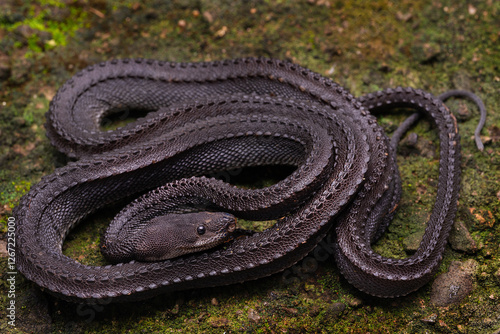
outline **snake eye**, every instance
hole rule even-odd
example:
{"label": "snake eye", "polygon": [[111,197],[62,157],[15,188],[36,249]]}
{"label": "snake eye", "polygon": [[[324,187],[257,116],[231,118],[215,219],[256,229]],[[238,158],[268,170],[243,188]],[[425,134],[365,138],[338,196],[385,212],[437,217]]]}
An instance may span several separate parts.
{"label": "snake eye", "polygon": [[205,234],[206,230],[205,226],[201,225],[197,227],[197,231],[198,235],[202,235]]}

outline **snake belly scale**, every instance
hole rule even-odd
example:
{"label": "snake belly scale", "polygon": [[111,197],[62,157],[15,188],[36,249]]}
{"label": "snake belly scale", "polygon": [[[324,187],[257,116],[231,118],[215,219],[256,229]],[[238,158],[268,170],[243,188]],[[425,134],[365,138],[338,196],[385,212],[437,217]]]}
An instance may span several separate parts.
{"label": "snake belly scale", "polygon": [[[357,99],[334,82],[300,66],[283,61],[261,58],[247,58],[207,63],[173,63],[139,59],[114,60],[86,68],[61,87],[51,103],[47,117],[47,134],[53,145],[66,154],[79,159],[45,177],[24,196],[15,210],[18,245],[16,252],[17,267],[28,279],[57,296],[70,301],[93,303],[142,299],[164,292],[229,284],[261,278],[283,270],[306,256],[326,234],[333,231],[335,236],[335,258],[343,275],[357,288],[374,296],[393,297],[409,294],[429,281],[438,268],[456,212],[460,177],[459,135],[455,119],[441,101],[424,91],[408,88],[389,89]],[[124,209],[124,214],[108,229],[109,239],[119,239],[128,218],[137,218],[139,229],[149,219],[169,212],[180,206],[202,206],[250,219],[278,219],[276,225],[260,233],[237,239],[225,247],[156,262],[126,261],[117,265],[87,266],[63,255],[61,249],[65,237],[73,226],[102,206],[143,192],[147,192]],[[400,184],[393,147],[370,112],[388,106],[409,107],[427,115],[436,127],[440,140],[440,161],[437,198],[419,248],[415,254],[403,260],[386,258],[375,253],[370,246],[382,226],[386,226],[400,197]],[[282,181],[264,189],[241,189],[203,175],[239,167],[274,164],[296,165],[295,171]],[[145,117],[114,131],[103,132],[98,128],[103,117],[121,109],[138,109],[152,111]]]}

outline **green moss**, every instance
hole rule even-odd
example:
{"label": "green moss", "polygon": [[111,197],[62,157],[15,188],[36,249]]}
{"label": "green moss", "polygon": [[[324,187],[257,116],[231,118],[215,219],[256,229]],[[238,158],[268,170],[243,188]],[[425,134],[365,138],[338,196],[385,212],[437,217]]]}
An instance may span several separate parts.
{"label": "green moss", "polygon": [[[452,260],[475,259],[480,264],[473,293],[459,305],[437,308],[429,302],[430,284],[409,296],[393,300],[381,300],[363,295],[344,280],[331,258],[316,262],[313,254],[295,266],[290,277],[282,273],[261,280],[227,287],[180,292],[141,302],[80,309],[76,305],[48,298],[54,331],[87,333],[158,332],[249,332],[264,333],[288,331],[295,332],[353,333],[492,332],[498,329],[500,286],[494,274],[499,269],[500,217],[497,183],[500,178],[498,136],[500,126],[499,103],[497,96],[499,43],[496,23],[500,4],[494,1],[374,1],[251,1],[240,3],[219,1],[117,2],[95,0],[88,2],[31,1],[17,7],[3,5],[0,23],[2,52],[15,56],[11,80],[1,82],[0,141],[4,146],[0,152],[0,202],[3,224],[21,195],[40,179],[66,160],[56,154],[42,135],[43,114],[49,102],[41,96],[42,87],[58,87],[75,72],[89,64],[115,57],[147,57],[165,60],[194,61],[257,55],[288,59],[329,77],[346,87],[356,96],[385,87],[401,85],[422,88],[436,94],[452,88],[471,89],[483,98],[489,112],[487,125],[482,134],[490,139],[483,153],[477,151],[471,138],[478,119],[476,108],[470,103],[449,101],[450,108],[457,114],[462,138],[462,186],[457,218],[467,226],[478,246],[477,253],[469,255],[447,249],[440,271],[445,272]],[[428,122],[422,121],[410,131],[417,133],[427,152],[423,158],[402,143],[399,159],[404,193],[394,221],[375,248],[382,254],[405,258],[405,250],[422,232],[433,205],[437,180],[437,137]],[[71,232],[64,246],[64,254],[90,265],[106,264],[99,252],[100,238],[116,209],[95,214]],[[254,171],[248,173],[249,177],[234,181],[244,187],[263,187],[280,179]],[[398,112],[379,115],[380,122],[389,133],[405,118]],[[23,39],[14,33],[22,24],[34,29],[35,34]],[[275,222],[259,223],[240,221],[245,228],[265,228]],[[110,128],[127,124],[119,116]],[[345,310],[338,312],[336,303],[345,304]],[[19,288],[25,292],[31,284],[26,283]],[[15,60],[31,56],[27,63]]]}
{"label": "green moss", "polygon": [[[31,186],[31,183],[23,180],[17,182],[11,181],[13,182],[2,184],[0,187],[0,207],[7,208],[10,210],[13,208],[21,196],[28,192]],[[0,222],[1,226],[0,233],[6,233],[7,231],[8,215],[5,214],[5,210],[0,210]],[[0,178],[3,173],[5,176],[5,172],[0,172]]]}
{"label": "green moss", "polygon": [[99,218],[94,216],[88,219],[87,223],[83,223],[70,233],[64,244],[63,250],[63,254],[76,260],[84,264],[89,265],[100,266],[109,264],[102,255],[100,251],[101,236],[105,230],[106,226],[109,225],[110,220],[102,217]]}
{"label": "green moss", "polygon": [[[14,201],[18,199],[27,192],[28,192],[31,186],[30,182],[23,180],[16,182],[13,181],[9,183],[3,184],[0,193],[0,205],[7,205],[12,206]],[[4,173],[5,175],[5,170]]]}
{"label": "green moss", "polygon": [[[26,26],[32,29],[33,33],[25,38],[29,51],[25,53],[25,57],[30,57],[45,50],[50,50],[59,46],[65,46],[69,38],[73,37],[76,31],[81,28],[86,21],[88,13],[77,7],[71,7],[63,2],[57,1],[26,1],[23,5],[24,11],[28,13],[23,20],[18,20],[13,22],[7,19],[0,20],[0,28],[4,29],[9,32],[13,32],[18,28],[22,26]],[[61,18],[53,18],[53,12],[58,11],[67,9],[69,13]],[[42,41],[38,32],[44,32],[49,34],[50,38]],[[14,48],[18,49],[24,46],[22,42],[18,41],[14,43]]]}

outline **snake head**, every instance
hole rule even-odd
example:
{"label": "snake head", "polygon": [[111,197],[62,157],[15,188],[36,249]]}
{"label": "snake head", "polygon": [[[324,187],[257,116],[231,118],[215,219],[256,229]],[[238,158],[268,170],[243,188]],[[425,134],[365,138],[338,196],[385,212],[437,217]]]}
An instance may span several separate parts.
{"label": "snake head", "polygon": [[137,236],[134,249],[134,259],[141,261],[159,261],[209,249],[221,244],[227,240],[236,227],[236,217],[230,214],[222,212],[206,212],[202,212],[179,214],[169,214],[153,218],[141,231],[137,232]]}

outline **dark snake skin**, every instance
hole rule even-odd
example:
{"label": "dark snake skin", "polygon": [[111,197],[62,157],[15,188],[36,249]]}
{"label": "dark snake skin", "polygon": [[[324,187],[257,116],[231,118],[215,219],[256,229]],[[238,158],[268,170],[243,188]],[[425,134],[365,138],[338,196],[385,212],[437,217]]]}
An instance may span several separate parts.
{"label": "dark snake skin", "polygon": [[[116,219],[111,223],[101,245],[101,252],[110,263],[121,263],[133,260],[146,261],[157,261],[169,259],[213,248],[225,242],[229,242],[234,237],[231,233],[235,231],[237,218],[230,214],[221,212],[210,212],[206,211],[196,212],[169,213],[149,218],[151,212],[146,208],[146,215],[140,228],[141,223],[137,218],[138,214],[132,219],[124,221],[122,215],[118,214]],[[124,210],[125,216],[130,217],[130,206]],[[116,227],[121,221],[125,223]],[[112,231],[119,231],[113,234]]]}
{"label": "dark snake skin", "polygon": [[[143,299],[162,292],[224,285],[256,279],[284,270],[306,256],[333,227],[335,238],[335,258],[343,275],[357,288],[373,296],[392,297],[406,295],[428,282],[438,269],[457,208],[460,177],[459,135],[456,120],[440,100],[421,90],[409,88],[388,89],[356,99],[336,83],[300,66],[279,60],[248,58],[206,63],[172,63],[150,60],[114,60],[89,67],[76,75],[60,88],[50,105],[46,127],[51,142],[68,156],[81,158],[45,177],[24,196],[15,211],[18,243],[16,258],[18,270],[41,287],[66,300],[89,303]],[[184,207],[200,207],[226,212],[248,219],[279,219],[275,226],[263,232],[237,239],[223,248],[152,263],[134,262],[98,267],[84,265],[61,254],[62,242],[72,227],[101,206],[148,191],[126,209],[123,218],[107,232],[118,234],[127,217],[151,218]],[[370,112],[387,107],[411,107],[428,116],[435,126],[440,138],[440,161],[437,197],[420,246],[414,255],[402,260],[381,257],[370,246],[391,219],[400,195],[400,184],[394,154],[387,137]],[[283,180],[265,189],[241,189],[203,175],[245,166],[296,165],[296,170]],[[99,127],[102,117],[123,109],[151,110],[146,117],[115,131],[101,132]]]}

